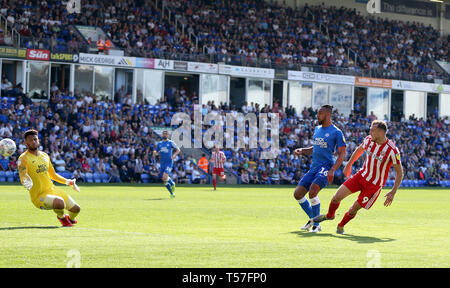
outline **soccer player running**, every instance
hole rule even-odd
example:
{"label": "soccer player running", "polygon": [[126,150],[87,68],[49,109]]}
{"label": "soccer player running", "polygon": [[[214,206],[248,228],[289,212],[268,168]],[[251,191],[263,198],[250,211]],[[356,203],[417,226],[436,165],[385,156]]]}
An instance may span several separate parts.
{"label": "soccer player running", "polygon": [[214,192],[216,189],[217,182],[216,178],[218,174],[220,181],[224,181],[226,180],[226,176],[224,172],[224,164],[226,161],[226,157],[223,151],[220,151],[218,145],[216,145],[213,151],[211,156],[211,160],[213,163],[213,174],[212,172],[213,178],[213,182]]}
{"label": "soccer player running", "polygon": [[[68,185],[78,192],[80,191],[76,183],[76,179],[66,179],[56,173],[48,155],[38,149],[40,145],[37,130],[30,129],[24,133],[24,142],[27,147],[26,151],[20,155],[17,163],[21,184],[29,191],[32,203],[38,208],[46,210],[52,210],[57,214],[57,218],[64,227],[69,227],[77,223],[76,217],[80,211],[80,206],[64,191],[58,188],[53,184],[52,180],[62,184]],[[64,214],[64,209],[68,209],[68,214]]]}
{"label": "soccer player running", "polygon": [[[160,157],[160,178],[162,174],[162,179],[166,187],[170,194],[170,197],[173,198],[175,197],[175,184],[169,175],[172,171],[173,165],[173,161],[175,158],[181,151],[175,143],[168,138],[169,134],[167,130],[164,130],[162,133],[163,140],[158,143],[156,148],[153,152],[153,157],[155,157],[158,153]],[[174,148],[176,150],[174,154],[173,152]]]}
{"label": "soccer player running", "polygon": [[355,174],[341,185],[331,200],[327,214],[318,216],[313,219],[314,223],[318,223],[327,220],[331,220],[335,218],[335,212],[338,208],[342,200],[354,192],[361,191],[357,199],[346,213],[337,227],[337,234],[344,234],[344,227],[349,221],[355,217],[357,213],[361,208],[370,209],[375,202],[386,182],[391,164],[396,172],[395,182],[392,190],[385,195],[384,207],[390,206],[399,187],[403,178],[403,170],[400,158],[399,150],[392,141],[387,138],[386,134],[388,130],[386,122],[379,120],[374,120],[371,125],[369,135],[365,138],[363,142],[353,153],[343,171],[345,176],[349,177],[352,170],[352,166],[366,150],[366,158],[363,167]]}
{"label": "soccer player running", "polygon": [[[298,156],[303,155],[312,155],[312,163],[309,171],[301,179],[294,193],[294,197],[308,216],[309,220],[301,229],[306,231],[315,232],[321,232],[320,224],[312,222],[312,218],[320,215],[320,201],[318,195],[319,191],[328,185],[332,183],[334,176],[334,172],[339,168],[345,157],[346,149],[345,139],[342,131],[333,124],[331,118],[333,106],[329,105],[323,105],[319,110],[317,116],[319,126],[316,126],[313,137],[313,146],[306,148],[298,148],[293,153]],[[334,162],[333,154],[337,149],[338,156]],[[305,196],[308,192],[311,204]]]}

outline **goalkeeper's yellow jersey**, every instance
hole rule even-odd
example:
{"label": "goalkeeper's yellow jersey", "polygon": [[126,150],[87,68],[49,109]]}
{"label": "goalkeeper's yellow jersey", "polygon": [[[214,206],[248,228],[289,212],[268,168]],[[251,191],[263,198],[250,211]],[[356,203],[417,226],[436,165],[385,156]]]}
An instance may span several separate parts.
{"label": "goalkeeper's yellow jersey", "polygon": [[31,178],[33,185],[30,191],[31,200],[34,202],[38,199],[40,195],[48,193],[54,189],[53,180],[62,184],[66,184],[66,179],[56,173],[49,156],[45,153],[41,151],[38,152],[38,156],[36,156],[27,150],[27,151],[20,155],[17,164],[21,183],[23,183],[27,176]]}

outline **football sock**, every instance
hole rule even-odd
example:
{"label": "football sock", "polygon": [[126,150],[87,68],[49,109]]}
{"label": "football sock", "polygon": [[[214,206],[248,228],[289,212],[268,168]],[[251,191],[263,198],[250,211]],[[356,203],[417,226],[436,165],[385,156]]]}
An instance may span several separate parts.
{"label": "football sock", "polygon": [[348,213],[350,212],[346,212],[342,220],[341,221],[338,225],[338,226],[343,227],[351,220],[357,215],[353,215],[353,216]]}
{"label": "football sock", "polygon": [[168,182],[171,186],[175,185],[175,184],[171,178],[170,177],[168,178]]}
{"label": "football sock", "polygon": [[166,182],[165,185],[170,194],[174,194],[172,192],[172,184],[171,186],[169,182]]}
{"label": "football sock", "polygon": [[[318,196],[315,197],[309,200],[311,200],[311,205],[313,218],[320,215],[320,201],[318,197]],[[318,223],[314,223],[314,226],[318,226],[320,224]]]}
{"label": "football sock", "polygon": [[58,218],[63,219],[64,217],[64,209],[54,209],[54,212],[57,214]]}
{"label": "football sock", "polygon": [[76,217],[79,213],[75,213],[70,211],[68,211],[69,218],[73,221],[74,221]]}
{"label": "football sock", "polygon": [[303,209],[310,219],[313,218],[313,213],[312,208],[309,202],[306,197],[301,198],[303,199],[298,200],[298,202],[300,205],[302,209]]}
{"label": "football sock", "polygon": [[337,203],[337,204],[332,201],[330,203],[328,212],[326,216],[328,217],[326,218],[333,218],[335,217],[335,213],[339,206],[340,206],[340,202]]}
{"label": "football sock", "polygon": [[213,187],[216,188],[216,179],[213,179]]}

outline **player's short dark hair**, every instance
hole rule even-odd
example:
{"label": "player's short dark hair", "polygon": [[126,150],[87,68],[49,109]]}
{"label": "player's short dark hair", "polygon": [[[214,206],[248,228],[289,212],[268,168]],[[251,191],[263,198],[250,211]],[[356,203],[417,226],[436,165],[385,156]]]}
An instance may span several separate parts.
{"label": "player's short dark hair", "polygon": [[24,139],[25,139],[29,136],[34,136],[38,135],[38,131],[33,129],[31,129],[27,130],[24,134]]}
{"label": "player's short dark hair", "polygon": [[332,105],[326,104],[324,105],[323,106],[322,104],[321,109],[324,109],[331,113],[332,113],[334,107]]}
{"label": "player's short dark hair", "polygon": [[388,131],[387,124],[385,121],[381,120],[375,120],[371,123],[373,123],[374,127],[376,127],[385,131],[386,132]]}

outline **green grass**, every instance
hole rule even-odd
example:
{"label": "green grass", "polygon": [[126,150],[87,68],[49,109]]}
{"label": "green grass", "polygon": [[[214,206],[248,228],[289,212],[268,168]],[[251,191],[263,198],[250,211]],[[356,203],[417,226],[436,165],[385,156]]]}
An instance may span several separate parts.
{"label": "green grass", "polygon": [[[298,229],[307,222],[306,216],[292,196],[294,187],[270,186],[243,186],[219,187],[215,192],[209,187],[192,186],[177,187],[175,199],[169,199],[169,194],[162,185],[154,186],[135,185],[131,186],[81,186],[81,193],[71,193],[82,208],[77,226],[70,228],[61,228],[53,212],[34,208],[25,189],[20,186],[0,186],[0,267],[65,267],[77,258],[67,254],[72,250],[80,253],[80,267],[365,267],[373,265],[381,267],[450,267],[450,237],[450,191],[442,189],[400,189],[391,207],[383,207],[385,189],[375,204],[369,211],[363,210],[346,226],[346,235],[335,234],[336,225],[356,198],[354,194],[342,202],[335,220],[322,223],[323,232],[317,234],[302,232]],[[330,200],[336,189],[329,188],[321,191],[322,212],[326,212]]]}

